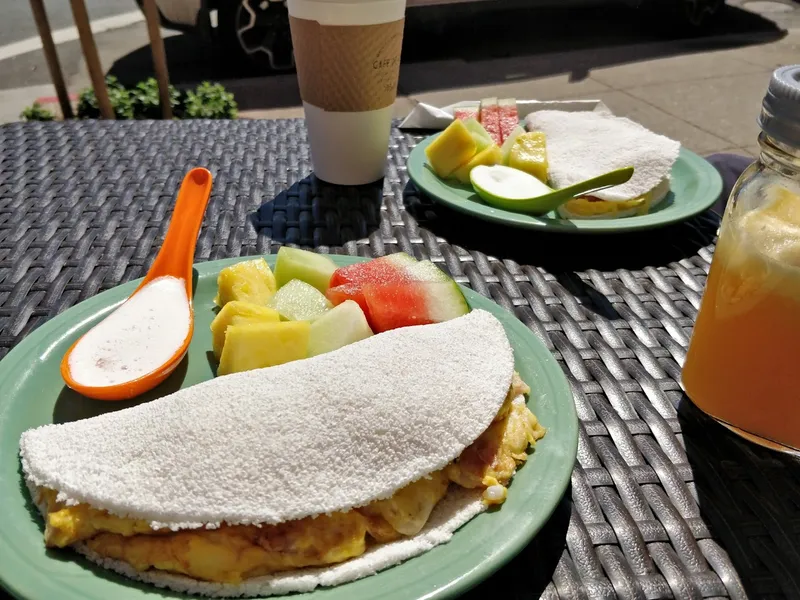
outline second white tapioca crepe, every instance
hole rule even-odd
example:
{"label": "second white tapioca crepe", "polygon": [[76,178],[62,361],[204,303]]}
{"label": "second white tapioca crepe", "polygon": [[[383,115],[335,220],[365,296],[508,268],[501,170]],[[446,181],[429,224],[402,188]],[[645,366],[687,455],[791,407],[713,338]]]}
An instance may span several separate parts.
{"label": "second white tapioca crepe", "polygon": [[590,194],[603,200],[620,201],[634,199],[650,192],[670,177],[671,170],[679,155],[680,143],[650,131],[641,125],[626,118],[595,112],[584,111],[570,112],[547,110],[531,113],[526,119],[528,130],[545,132],[548,164],[548,177],[552,186],[559,189],[611,171],[629,166],[634,166],[633,177],[626,183]]}
{"label": "second white tapioca crepe", "polygon": [[396,490],[450,463],[489,426],[506,397],[514,370],[513,353],[500,322],[488,312],[477,310],[465,316],[442,324],[393,330],[322,356],[275,367],[222,377],[188,388],[147,404],[74,423],[44,426],[23,433],[20,444],[23,469],[30,485],[59,490],[61,500],[86,503],[117,515],[143,519],[158,527],[189,528],[224,522],[231,524],[271,524],[360,506],[392,495]]}

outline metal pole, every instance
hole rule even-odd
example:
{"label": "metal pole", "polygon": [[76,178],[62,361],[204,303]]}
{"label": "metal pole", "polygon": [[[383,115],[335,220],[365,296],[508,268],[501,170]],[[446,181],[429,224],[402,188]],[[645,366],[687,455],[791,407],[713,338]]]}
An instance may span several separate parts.
{"label": "metal pole", "polygon": [[48,68],[51,78],[57,94],[63,117],[67,119],[73,118],[73,114],[72,109],[56,49],[53,39],[45,8],[42,0],[30,0],[30,3],[37,29],[41,39]]}
{"label": "metal pole", "polygon": [[70,0],[73,15],[79,35],[83,53],[85,58],[101,115],[104,119],[111,119],[115,118],[105,83],[104,76],[94,39],[91,30],[87,11],[83,0]]}
{"label": "metal pole", "polygon": [[148,30],[154,67],[159,90],[159,94],[163,119],[172,119],[172,111],[169,93],[169,79],[165,52],[163,40],[160,34],[160,19],[155,0],[143,0],[143,7]]}

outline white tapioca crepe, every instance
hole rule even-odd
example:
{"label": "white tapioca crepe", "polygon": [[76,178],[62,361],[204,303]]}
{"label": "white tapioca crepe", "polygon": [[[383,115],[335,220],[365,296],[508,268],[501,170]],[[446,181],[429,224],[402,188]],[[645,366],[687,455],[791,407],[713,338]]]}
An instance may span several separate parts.
{"label": "white tapioca crepe", "polygon": [[[488,312],[476,310],[460,318],[440,324],[394,330],[315,358],[218,378],[136,407],[77,422],[39,427],[23,433],[20,443],[22,466],[30,489],[57,489],[60,501],[87,504],[119,516],[148,520],[154,528],[184,529],[220,524],[273,524],[362,506],[390,496],[410,483],[449,464],[491,424],[510,388],[514,367],[513,352],[500,322]],[[238,585],[200,582],[190,578],[156,571],[138,572],[125,563],[100,557],[80,545],[76,548],[101,565],[138,579],[182,591],[223,596],[277,594],[310,590],[319,585],[335,585],[369,575],[447,541],[455,530],[484,509],[478,492],[452,488],[417,536],[375,546],[360,556],[334,566],[264,576]]]}
{"label": "white tapioca crepe", "polygon": [[672,167],[679,155],[680,143],[650,131],[641,125],[626,118],[603,113],[586,111],[572,112],[547,110],[531,113],[526,119],[527,128],[532,131],[540,131],[545,134],[548,165],[548,177],[554,188],[563,188],[617,169],[633,166],[634,172],[630,180],[623,184],[592,193],[594,197],[610,201],[622,201],[634,199],[656,190],[657,200],[661,200],[669,190],[669,180]]}

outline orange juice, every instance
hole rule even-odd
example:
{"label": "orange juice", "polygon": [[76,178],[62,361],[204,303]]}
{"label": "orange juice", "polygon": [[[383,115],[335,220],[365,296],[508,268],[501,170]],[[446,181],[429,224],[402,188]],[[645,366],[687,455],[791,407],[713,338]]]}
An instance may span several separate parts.
{"label": "orange juice", "polygon": [[683,382],[688,395],[699,408],[719,420],[762,438],[800,450],[800,197],[783,188],[774,189],[763,206],[739,215],[733,209],[726,215],[683,371]]}

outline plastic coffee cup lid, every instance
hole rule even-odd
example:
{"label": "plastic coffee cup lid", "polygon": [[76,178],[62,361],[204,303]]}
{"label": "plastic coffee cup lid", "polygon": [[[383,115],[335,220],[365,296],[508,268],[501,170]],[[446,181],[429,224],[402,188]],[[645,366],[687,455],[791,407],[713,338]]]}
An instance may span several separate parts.
{"label": "plastic coffee cup lid", "polygon": [[781,67],[774,71],[762,104],[762,110],[758,120],[761,128],[768,136],[778,141],[796,148],[800,148],[800,64]]}

